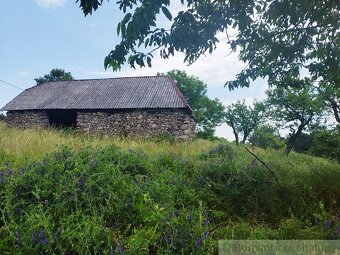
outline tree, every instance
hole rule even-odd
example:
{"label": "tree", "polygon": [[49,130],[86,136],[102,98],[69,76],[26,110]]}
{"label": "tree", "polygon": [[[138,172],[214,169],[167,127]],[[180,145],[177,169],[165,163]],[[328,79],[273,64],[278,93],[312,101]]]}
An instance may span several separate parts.
{"label": "tree", "polygon": [[337,125],[336,127],[332,129],[320,128],[312,133],[313,141],[311,146],[309,149],[309,153],[313,154],[314,156],[318,156],[332,159],[336,160],[340,163],[340,125]]}
{"label": "tree", "polygon": [[253,146],[255,146],[260,147],[265,149],[269,148],[276,149],[280,149],[284,147],[284,144],[280,137],[279,133],[278,133],[277,129],[269,125],[264,124],[257,126],[254,131],[249,138],[249,143]]}
{"label": "tree", "polygon": [[[182,5],[186,4],[186,10],[178,12],[176,17],[168,10],[170,0],[148,0],[144,1],[128,0],[121,0],[117,2],[121,11],[126,15],[117,26],[117,32],[121,40],[105,59],[104,64],[105,68],[110,67],[114,70],[119,70],[122,64],[127,63],[132,67],[139,66],[151,65],[154,51],[159,50],[161,58],[167,58],[179,51],[185,54],[184,60],[190,64],[206,53],[214,51],[218,43],[217,34],[222,33],[226,34],[232,50],[240,49],[239,59],[246,63],[246,68],[237,75],[236,80],[227,82],[229,89],[240,87],[248,87],[252,81],[259,77],[267,78],[269,85],[301,86],[299,77],[300,71],[304,70],[314,83],[322,88],[326,86],[330,89],[332,100],[328,102],[335,114],[339,114],[339,96],[336,92],[339,88],[340,81],[339,68],[340,46],[339,33],[340,23],[339,18],[340,6],[336,0],[247,0],[243,1],[233,0],[226,1],[220,0],[215,1],[197,0],[181,0]],[[90,14],[100,6],[103,0],[77,0],[85,15]],[[172,22],[170,27],[162,27],[157,20],[161,12]],[[227,34],[230,27],[238,30],[234,37]]]}
{"label": "tree", "polygon": [[4,115],[5,114],[0,112],[0,121],[4,121],[6,118],[6,116]]}
{"label": "tree", "polygon": [[278,87],[267,91],[268,98],[267,101],[268,107],[272,108],[269,115],[275,120],[289,128],[291,132],[289,135],[288,141],[285,150],[287,156],[292,149],[297,139],[310,124],[320,119],[324,109],[324,102],[314,86],[306,78],[303,87],[286,87],[288,88]]}
{"label": "tree", "polygon": [[50,81],[70,80],[72,80],[74,79],[71,73],[70,72],[66,72],[64,71],[66,70],[62,69],[55,68],[51,70],[50,73],[38,78],[34,79],[36,82],[36,84],[39,84],[44,83]]}
{"label": "tree", "polygon": [[238,101],[231,105],[226,108],[225,119],[226,123],[232,128],[234,133],[235,139],[237,146],[240,142],[240,133],[243,137],[241,143],[244,144],[247,140],[252,131],[260,124],[260,122],[264,117],[264,105],[260,102],[254,102],[253,106],[247,106],[244,101],[242,102]]}
{"label": "tree", "polygon": [[173,70],[166,73],[176,82],[178,87],[188,102],[192,109],[197,123],[197,136],[201,138],[210,138],[214,136],[214,132],[217,125],[219,125],[222,121],[224,113],[224,108],[220,101],[217,99],[212,100],[206,95],[207,91],[207,85],[197,77],[188,75],[185,71]]}

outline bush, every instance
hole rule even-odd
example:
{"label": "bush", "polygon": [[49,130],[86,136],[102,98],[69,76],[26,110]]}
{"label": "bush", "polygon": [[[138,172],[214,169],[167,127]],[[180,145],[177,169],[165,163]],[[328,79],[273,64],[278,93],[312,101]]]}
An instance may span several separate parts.
{"label": "bush", "polygon": [[[294,154],[289,158],[282,159],[285,163],[284,167],[277,162],[280,158],[270,150],[266,151],[273,159],[273,170],[277,173],[280,183],[276,183],[271,174],[260,164],[249,166],[249,155],[225,142],[210,149],[204,147],[206,151],[185,157],[182,144],[174,144],[181,151],[169,150],[170,143],[166,142],[166,150],[156,154],[150,154],[145,150],[128,148],[124,150],[114,145],[106,147],[87,147],[74,151],[67,147],[63,147],[38,161],[32,161],[14,170],[9,163],[0,164],[0,254],[118,254],[122,252],[126,254],[217,254],[217,239],[233,238],[278,239],[296,238],[307,239],[340,238],[335,234],[340,224],[336,212],[340,204],[340,177],[339,166],[322,159],[314,159],[310,156]],[[6,160],[7,154],[2,154],[1,159]],[[152,146],[162,146],[153,142]],[[318,223],[313,223],[316,216]]]}
{"label": "bush", "polygon": [[0,121],[4,121],[6,119],[6,115],[4,115],[4,114],[0,112]]}
{"label": "bush", "polygon": [[249,139],[249,143],[253,146],[255,146],[266,149],[268,148],[277,149],[275,150],[283,149],[285,145],[283,141],[282,142],[274,127],[269,126],[259,126],[250,137]]}
{"label": "bush", "polygon": [[336,160],[340,163],[340,125],[338,125],[335,129],[331,130],[329,130],[323,129],[313,133],[313,142],[310,148],[309,147],[309,152],[313,155],[327,158]]}
{"label": "bush", "polygon": [[0,250],[5,253],[36,254],[112,254],[123,250],[130,254],[148,254],[152,253],[165,254],[192,253],[211,254],[209,216],[202,204],[192,203],[189,207],[187,201],[178,198],[185,198],[185,193],[192,193],[185,184],[185,179],[180,171],[170,172],[155,168],[158,163],[157,159],[154,165],[142,152],[130,150],[125,152],[114,146],[105,149],[97,150],[89,148],[75,153],[66,147],[61,150],[46,157],[40,162],[33,162],[26,168],[15,172],[7,166],[0,173],[0,208],[4,216],[0,221]]}

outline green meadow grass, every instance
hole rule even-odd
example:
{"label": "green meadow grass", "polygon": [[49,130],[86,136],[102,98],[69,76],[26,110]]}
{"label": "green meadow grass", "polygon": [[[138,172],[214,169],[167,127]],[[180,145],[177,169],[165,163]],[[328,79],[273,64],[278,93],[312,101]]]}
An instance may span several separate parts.
{"label": "green meadow grass", "polygon": [[72,131],[11,129],[0,123],[0,254],[194,254],[216,254],[218,239],[340,239],[340,221],[339,217],[340,199],[340,165],[332,161],[292,152],[287,158],[282,151],[247,147],[267,164],[271,172],[245,150],[245,146],[236,146],[229,142],[201,140],[181,142],[164,139],[136,139],[89,136]]}

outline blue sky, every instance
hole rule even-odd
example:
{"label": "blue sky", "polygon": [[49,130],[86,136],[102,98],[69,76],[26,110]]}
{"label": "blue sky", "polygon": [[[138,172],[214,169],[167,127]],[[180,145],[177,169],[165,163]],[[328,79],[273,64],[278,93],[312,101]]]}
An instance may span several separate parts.
{"label": "blue sky", "polygon": [[[122,16],[118,8],[115,0],[103,1],[103,6],[91,15],[85,17],[75,0],[12,0],[10,1],[0,1],[0,79],[19,87],[25,89],[35,85],[34,79],[47,73],[54,68],[62,68],[70,72],[77,79],[99,78],[131,76],[156,75],[157,72],[166,72],[173,69],[180,69],[198,77],[208,85],[208,95],[212,98],[218,98],[226,105],[236,101],[244,99],[249,103],[255,98],[262,100],[265,96],[264,92],[267,87],[265,83],[261,81],[255,82],[251,88],[240,89],[231,92],[223,86],[226,81],[233,79],[241,69],[245,65],[237,60],[237,53],[228,55],[229,49],[224,40],[224,36],[220,35],[220,44],[214,53],[203,57],[189,67],[183,63],[183,55],[179,53],[169,60],[162,60],[156,54],[152,68],[134,69],[124,66],[120,72],[105,71],[103,64],[104,58],[119,40],[116,34],[116,27]],[[0,108],[20,93],[21,91],[4,83],[0,82]],[[232,131],[225,124],[217,128],[216,135],[233,139]],[[177,10],[182,7],[178,4],[171,6],[172,10]]]}

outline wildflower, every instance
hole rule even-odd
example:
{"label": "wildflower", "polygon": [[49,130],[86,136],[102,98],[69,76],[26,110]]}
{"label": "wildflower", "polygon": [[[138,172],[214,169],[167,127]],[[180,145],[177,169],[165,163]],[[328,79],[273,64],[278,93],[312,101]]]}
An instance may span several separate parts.
{"label": "wildflower", "polygon": [[169,220],[171,220],[174,216],[174,212],[172,211],[169,216]]}
{"label": "wildflower", "polygon": [[330,229],[332,224],[332,220],[326,219],[326,221],[324,225],[325,230],[326,229]]}
{"label": "wildflower", "polygon": [[44,229],[40,228],[39,233],[39,238],[42,245],[47,245],[48,244],[48,240],[46,239],[45,239],[43,230]]}
{"label": "wildflower", "polygon": [[206,239],[208,237],[209,233],[207,230],[204,235],[204,239]]}
{"label": "wildflower", "polygon": [[5,176],[3,172],[0,172],[0,184],[5,182]]}
{"label": "wildflower", "polygon": [[8,169],[8,175],[10,178],[13,174],[13,170],[12,169]]}
{"label": "wildflower", "polygon": [[209,223],[209,217],[207,213],[206,214],[205,220],[202,225],[203,226],[207,226]]}
{"label": "wildflower", "polygon": [[85,186],[85,180],[82,178],[80,178],[78,182],[78,188],[81,190],[83,190]]}
{"label": "wildflower", "polygon": [[197,240],[195,244],[196,248],[199,249],[202,243],[202,239],[201,238]]}
{"label": "wildflower", "polygon": [[176,237],[178,232],[177,228],[175,228],[174,233],[174,237]]}
{"label": "wildflower", "polygon": [[170,242],[170,237],[168,233],[164,236],[164,240],[168,243]]}
{"label": "wildflower", "polygon": [[173,247],[174,247],[174,243],[172,238],[170,238],[170,246]]}
{"label": "wildflower", "polygon": [[117,249],[119,253],[123,253],[123,250],[120,243],[118,241],[117,248]]}
{"label": "wildflower", "polygon": [[36,233],[33,231],[31,236],[32,238],[33,245],[37,244],[36,237]]}
{"label": "wildflower", "polygon": [[16,231],[16,239],[18,248],[20,248],[22,245],[22,241],[21,240],[19,231]]}
{"label": "wildflower", "polygon": [[185,242],[181,239],[180,238],[179,242],[182,248],[184,248],[186,246]]}
{"label": "wildflower", "polygon": [[20,217],[22,213],[22,209],[20,207],[16,207],[16,212]]}
{"label": "wildflower", "polygon": [[188,216],[188,220],[191,224],[192,220],[192,212],[191,210]]}
{"label": "wildflower", "polygon": [[192,235],[189,229],[188,233],[188,237],[192,238]]}
{"label": "wildflower", "polygon": [[111,245],[110,247],[110,255],[113,255],[114,253],[113,247]]}

